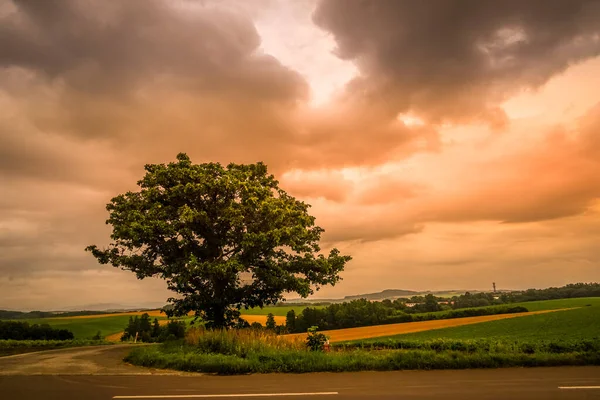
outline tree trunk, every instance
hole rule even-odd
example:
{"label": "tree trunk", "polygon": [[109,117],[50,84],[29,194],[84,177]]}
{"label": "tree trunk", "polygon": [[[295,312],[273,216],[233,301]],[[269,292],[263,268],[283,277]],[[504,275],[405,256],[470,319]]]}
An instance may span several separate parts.
{"label": "tree trunk", "polygon": [[226,327],[225,308],[225,307],[224,307],[220,305],[214,307],[213,318],[213,328],[216,329],[222,329]]}

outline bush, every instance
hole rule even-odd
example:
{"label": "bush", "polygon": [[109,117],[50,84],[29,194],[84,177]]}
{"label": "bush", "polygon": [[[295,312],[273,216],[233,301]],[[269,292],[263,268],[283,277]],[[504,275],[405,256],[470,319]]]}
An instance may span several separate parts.
{"label": "bush", "polygon": [[328,337],[325,334],[317,332],[318,326],[314,326],[308,329],[308,334],[306,340],[306,347],[312,351],[322,351],[326,342],[328,341]]}
{"label": "bush", "polygon": [[155,342],[163,342],[169,340],[175,340],[184,338],[185,335],[186,325],[184,321],[171,320],[165,325],[161,327],[156,317],[151,324],[148,313],[143,313],[139,319],[138,316],[130,317],[129,322],[120,340],[122,341],[135,340],[148,343]]}
{"label": "bush", "polygon": [[257,322],[253,322],[250,326],[250,328],[256,330],[260,331],[263,330],[263,325],[261,323]]}

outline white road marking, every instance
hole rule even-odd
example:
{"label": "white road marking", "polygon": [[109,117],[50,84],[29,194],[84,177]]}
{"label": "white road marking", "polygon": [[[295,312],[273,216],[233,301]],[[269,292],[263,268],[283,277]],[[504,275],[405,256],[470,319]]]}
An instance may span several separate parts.
{"label": "white road marking", "polygon": [[239,394],[209,394],[187,395],[142,395],[120,396],[113,396],[113,399],[175,399],[198,398],[221,398],[244,397],[265,397],[288,396],[313,396],[334,395],[338,395],[338,392],[313,392],[311,393],[267,393],[259,394],[261,393]]}
{"label": "white road marking", "polygon": [[589,390],[600,389],[600,386],[569,386],[565,387],[559,387],[559,389],[571,389],[578,390],[576,389],[583,390]]}

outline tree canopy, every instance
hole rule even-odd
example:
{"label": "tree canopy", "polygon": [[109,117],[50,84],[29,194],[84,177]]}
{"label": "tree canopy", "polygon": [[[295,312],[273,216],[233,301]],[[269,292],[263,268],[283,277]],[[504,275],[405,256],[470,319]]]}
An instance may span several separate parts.
{"label": "tree canopy", "polygon": [[283,294],[294,292],[305,298],[324,285],[335,285],[340,279],[339,274],[351,257],[342,255],[333,247],[327,256],[321,254],[319,243],[323,229],[315,224],[315,218],[308,213],[309,205],[287,194],[263,164],[230,164],[225,167],[218,163],[193,164],[186,154],[179,153],[176,162],[166,164],[149,164],[145,166],[146,175],[138,182],[139,191],[125,193],[113,198],[107,206],[109,217],[106,223],[112,225],[111,243],[105,250],[93,245],[86,247],[99,262],[134,272],[138,278],[160,277],[166,280],[168,288],[179,295],[168,299],[173,306],[165,312],[170,316],[181,316],[192,312],[212,327],[229,327],[238,323],[241,308],[260,307],[283,300]]}

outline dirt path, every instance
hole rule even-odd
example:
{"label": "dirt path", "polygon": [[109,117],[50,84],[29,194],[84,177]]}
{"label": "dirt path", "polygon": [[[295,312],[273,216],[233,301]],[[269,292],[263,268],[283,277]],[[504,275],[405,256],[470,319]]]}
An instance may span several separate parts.
{"label": "dirt path", "polygon": [[[511,318],[521,317],[552,312],[568,310],[573,308],[568,309],[546,310],[541,311],[507,314],[503,314],[440,320],[425,321],[372,326],[325,331],[323,332],[330,337],[330,342],[337,342],[389,336],[452,327]],[[305,337],[306,334],[285,335],[290,338],[297,337]]]}
{"label": "dirt path", "polygon": [[93,346],[54,350],[0,357],[0,375],[133,375],[175,374],[179,373],[132,366],[122,361],[124,357],[131,349],[133,345],[110,345],[108,346]]}

